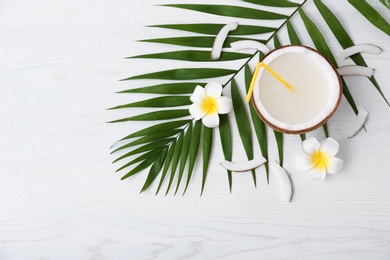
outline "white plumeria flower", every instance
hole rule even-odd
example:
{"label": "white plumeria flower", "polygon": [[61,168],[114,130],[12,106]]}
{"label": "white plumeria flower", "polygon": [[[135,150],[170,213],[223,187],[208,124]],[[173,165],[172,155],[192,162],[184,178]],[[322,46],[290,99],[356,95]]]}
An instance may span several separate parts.
{"label": "white plumeria flower", "polygon": [[324,180],[326,176],[326,173],[334,174],[340,171],[343,165],[343,161],[335,156],[339,150],[339,146],[338,142],[331,138],[327,138],[321,143],[318,142],[316,138],[311,137],[302,142],[302,147],[303,153],[295,158],[297,164],[300,169],[308,172],[309,177],[313,179],[320,180]]}
{"label": "white plumeria flower", "polygon": [[194,92],[189,99],[193,102],[189,109],[190,114],[197,120],[202,119],[202,122],[206,127],[213,128],[219,125],[219,114],[225,114],[229,113],[232,109],[232,102],[229,98],[222,96],[222,85],[218,83],[208,83],[204,88],[200,86],[196,86]]}

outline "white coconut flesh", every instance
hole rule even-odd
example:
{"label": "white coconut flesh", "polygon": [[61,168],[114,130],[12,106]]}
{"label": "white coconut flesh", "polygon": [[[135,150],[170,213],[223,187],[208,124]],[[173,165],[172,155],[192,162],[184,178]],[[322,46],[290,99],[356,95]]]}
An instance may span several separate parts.
{"label": "white coconut flesh", "polygon": [[235,172],[243,172],[253,170],[259,167],[268,161],[263,157],[261,155],[260,157],[256,157],[255,159],[248,161],[237,162],[225,161],[220,163],[221,166],[230,171]]}
{"label": "white coconut flesh", "polygon": [[346,65],[348,66],[343,66],[338,68],[338,73],[342,76],[362,76],[369,77],[373,76],[373,75],[375,71],[373,68],[363,66],[353,65]]}
{"label": "white coconut flesh", "polygon": [[234,22],[224,26],[219,32],[215,39],[212,49],[211,54],[211,58],[212,60],[216,60],[220,58],[223,46],[224,43],[230,31],[233,31],[237,29],[238,25],[238,23]]}
{"label": "white coconut flesh", "polygon": [[367,118],[368,114],[367,110],[362,106],[360,105],[356,107],[358,108],[358,114],[355,119],[351,126],[345,131],[345,133],[349,139],[350,138],[353,137],[363,126]]}
{"label": "white coconut flesh", "polygon": [[272,161],[270,164],[270,170],[271,174],[273,174],[279,179],[280,183],[281,192],[282,200],[286,202],[290,202],[291,201],[292,193],[292,188],[291,184],[290,179],[287,173],[276,161]]}
{"label": "white coconut flesh", "polygon": [[382,52],[382,49],[379,47],[373,44],[359,44],[345,49],[341,52],[340,56],[344,59],[348,58],[349,57],[358,53],[365,53],[374,54],[378,54]]}
{"label": "white coconut flesh", "polygon": [[295,134],[308,132],[320,126],[327,121],[337,108],[341,98],[341,93],[342,89],[339,77],[334,67],[324,57],[314,50],[303,46],[286,46],[270,52],[262,61],[265,63],[294,88],[294,90],[288,89],[278,80],[263,68],[260,69],[254,85],[253,93],[252,97],[253,103],[259,115],[270,127],[285,133],[291,133]]}
{"label": "white coconut flesh", "polygon": [[253,49],[258,50],[265,54],[269,52],[269,48],[261,42],[252,40],[244,40],[240,41],[237,41],[230,44],[233,50],[237,51],[242,50],[249,49]]}

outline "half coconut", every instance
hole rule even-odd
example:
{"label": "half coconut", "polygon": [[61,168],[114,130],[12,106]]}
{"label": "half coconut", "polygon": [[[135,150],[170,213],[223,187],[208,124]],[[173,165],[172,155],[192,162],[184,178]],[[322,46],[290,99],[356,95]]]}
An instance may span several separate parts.
{"label": "half coconut", "polygon": [[309,132],[323,125],[335,112],[342,98],[342,85],[341,80],[336,68],[321,54],[310,47],[294,45],[287,45],[269,52],[262,61],[275,71],[281,77],[288,83],[293,86],[293,90],[286,88],[282,83],[263,68],[260,69],[255,81],[252,97],[253,105],[258,114],[267,125],[276,130],[288,134],[300,134]]}

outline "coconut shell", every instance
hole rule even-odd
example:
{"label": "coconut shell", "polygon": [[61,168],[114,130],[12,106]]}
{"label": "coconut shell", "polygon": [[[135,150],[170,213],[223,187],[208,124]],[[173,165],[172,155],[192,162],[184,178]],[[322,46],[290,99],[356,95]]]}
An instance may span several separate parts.
{"label": "coconut shell", "polygon": [[276,51],[285,48],[293,46],[297,46],[301,47],[306,48],[317,53],[325,59],[333,69],[338,79],[339,83],[339,88],[340,88],[338,100],[334,107],[327,117],[325,117],[322,121],[315,125],[305,129],[298,130],[294,130],[284,129],[277,126],[271,123],[262,115],[257,106],[254,97],[251,98],[253,106],[255,110],[264,123],[268,125],[271,128],[279,132],[287,134],[302,134],[310,132],[320,127],[326,123],[333,115],[337,109],[341,101],[342,97],[342,83],[341,78],[335,66],[322,54],[316,50],[312,48],[307,46],[297,45],[286,45],[279,48],[273,50],[266,54],[262,60],[263,60],[271,54]]}

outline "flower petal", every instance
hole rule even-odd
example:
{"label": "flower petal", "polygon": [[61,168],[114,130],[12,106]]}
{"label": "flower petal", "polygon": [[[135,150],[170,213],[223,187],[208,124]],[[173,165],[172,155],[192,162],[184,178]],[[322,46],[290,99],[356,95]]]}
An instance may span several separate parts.
{"label": "flower petal", "polygon": [[232,109],[232,103],[231,99],[222,96],[222,97],[217,98],[215,101],[217,108],[218,113],[221,114],[225,114],[229,113]]}
{"label": "flower petal", "polygon": [[318,151],[320,145],[316,138],[312,137],[310,137],[303,141],[301,146],[304,153],[311,157],[313,153]]}
{"label": "flower petal", "polygon": [[326,169],[327,172],[331,174],[334,174],[338,172],[342,169],[343,165],[343,160],[340,159],[336,157],[328,157],[328,163]]}
{"label": "flower petal", "polygon": [[202,119],[203,124],[207,127],[212,128],[213,128],[219,125],[220,122],[218,113],[207,113]]}
{"label": "flower petal", "polygon": [[190,97],[190,100],[195,103],[202,103],[205,98],[205,89],[202,87],[198,85],[195,89],[193,93]]}
{"label": "flower petal", "polygon": [[208,83],[205,87],[205,95],[210,98],[217,98],[221,96],[222,92],[222,85],[218,83]]}
{"label": "flower petal", "polygon": [[299,169],[304,170],[302,171],[307,171],[313,168],[317,162],[313,162],[312,158],[307,155],[304,152],[303,154],[296,156],[295,159],[297,165]]}
{"label": "flower petal", "polygon": [[331,138],[327,138],[321,143],[319,149],[320,151],[325,153],[329,156],[335,156],[337,153],[339,149],[339,145],[338,142]]}
{"label": "flower petal", "polygon": [[189,108],[189,109],[190,114],[195,118],[193,119],[198,120],[202,118],[206,113],[199,104],[195,103],[193,103]]}
{"label": "flower petal", "polygon": [[310,178],[314,180],[324,180],[326,176],[326,169],[322,167],[315,167],[311,169],[310,169],[307,173]]}

